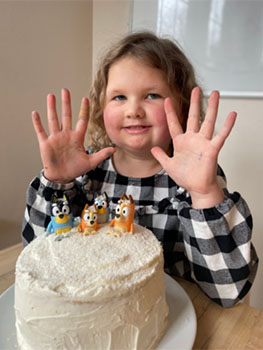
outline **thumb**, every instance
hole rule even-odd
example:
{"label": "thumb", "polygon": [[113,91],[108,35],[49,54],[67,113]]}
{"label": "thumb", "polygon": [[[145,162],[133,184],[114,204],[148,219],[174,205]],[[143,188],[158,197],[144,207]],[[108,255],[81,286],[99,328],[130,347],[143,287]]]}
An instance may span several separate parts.
{"label": "thumb", "polygon": [[95,169],[101,162],[109,157],[115,152],[115,148],[111,147],[107,147],[101,150],[96,153],[89,155],[89,166],[91,169]]}
{"label": "thumb", "polygon": [[156,160],[160,163],[164,170],[165,169],[167,171],[169,160],[170,159],[168,155],[159,147],[153,147],[151,150],[152,155],[154,156]]}

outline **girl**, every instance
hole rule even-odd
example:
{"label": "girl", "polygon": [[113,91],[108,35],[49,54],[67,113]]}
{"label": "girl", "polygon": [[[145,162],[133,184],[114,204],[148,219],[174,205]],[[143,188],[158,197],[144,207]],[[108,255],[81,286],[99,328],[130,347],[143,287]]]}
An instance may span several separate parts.
{"label": "girl", "polygon": [[32,181],[27,193],[27,206],[23,228],[23,238],[26,244],[44,231],[50,219],[49,202],[53,193],[61,194],[66,193],[71,203],[74,215],[78,216],[87,201],[91,200],[95,192],[107,192],[112,208],[124,192],[131,194],[136,204],[136,222],[151,229],[163,245],[166,271],[171,274],[195,281],[210,298],[224,307],[231,307],[248,292],[254,279],[257,266],[257,257],[251,241],[252,218],[245,202],[238,193],[231,194],[227,191],[224,174],[217,164],[218,154],[235,123],[236,113],[231,111],[218,135],[213,136],[220,94],[215,90],[209,98],[207,111],[202,125],[201,91],[196,83],[193,68],[179,48],[171,40],[161,39],[150,33],[137,33],[128,35],[107,52],[99,67],[90,96],[91,110],[89,129],[89,145],[94,151],[86,153],[83,144],[89,117],[89,102],[87,98],[82,99],[79,117],[75,130],[72,130],[70,95],[68,90],[62,89],[62,121],[59,125],[54,94],[47,96],[49,136],[44,130],[38,113],[33,111],[33,122],[38,139],[44,168],[42,173]]}

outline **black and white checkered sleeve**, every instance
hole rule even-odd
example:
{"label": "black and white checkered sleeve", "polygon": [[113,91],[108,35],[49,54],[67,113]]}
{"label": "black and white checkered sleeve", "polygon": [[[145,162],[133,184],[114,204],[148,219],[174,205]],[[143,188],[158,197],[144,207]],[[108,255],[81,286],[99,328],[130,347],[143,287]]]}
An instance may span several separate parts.
{"label": "black and white checkered sleeve", "polygon": [[25,213],[22,226],[22,240],[24,245],[26,245],[32,241],[36,237],[45,231],[45,229],[50,221],[50,201],[53,194],[55,193],[59,196],[66,192],[71,204],[72,210],[74,216],[78,216],[86,200],[81,189],[81,183],[77,180],[67,184],[59,184],[50,182],[41,174],[34,178],[27,189]]}
{"label": "black and white checkered sleeve", "polygon": [[256,272],[258,259],[254,248],[251,242],[252,218],[249,210],[245,202],[238,193],[230,194],[225,191],[227,198],[221,203],[213,208],[201,210],[194,209],[186,202],[180,203],[179,208],[179,216],[183,226],[183,231],[185,251],[191,267],[191,276],[209,297],[219,304],[225,307],[230,307],[243,298],[250,288],[254,279]]}

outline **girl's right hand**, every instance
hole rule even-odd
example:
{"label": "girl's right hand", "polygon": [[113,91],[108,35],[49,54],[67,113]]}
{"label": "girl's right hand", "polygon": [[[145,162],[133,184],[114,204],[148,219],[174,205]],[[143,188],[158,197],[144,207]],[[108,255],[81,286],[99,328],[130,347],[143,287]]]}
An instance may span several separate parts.
{"label": "girl's right hand", "polygon": [[47,108],[49,135],[48,136],[42,125],[40,117],[36,111],[32,112],[32,118],[35,131],[38,139],[42,161],[44,168],[44,176],[50,181],[65,184],[93,169],[101,162],[108,157],[114,152],[114,148],[110,147],[105,148],[95,154],[87,155],[84,146],[84,140],[87,128],[89,116],[89,102],[87,98],[83,98],[78,119],[75,130],[72,130],[72,118],[70,96],[70,92],[64,88],[61,93],[62,101],[62,112],[61,125],[60,127],[56,109],[56,100],[54,95],[50,94],[47,97]]}

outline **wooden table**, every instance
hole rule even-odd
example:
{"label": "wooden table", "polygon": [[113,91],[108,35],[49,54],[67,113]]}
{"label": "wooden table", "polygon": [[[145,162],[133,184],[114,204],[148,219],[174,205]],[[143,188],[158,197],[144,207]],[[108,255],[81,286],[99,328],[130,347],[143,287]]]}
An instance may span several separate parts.
{"label": "wooden table", "polygon": [[[241,303],[230,309],[224,309],[213,302],[201,292],[198,286],[183,280],[176,279],[185,290],[191,299],[195,309],[197,317],[197,333],[193,349],[233,349],[256,350],[263,349],[263,311],[249,306],[245,304]],[[19,244],[0,251],[0,294],[14,283],[14,275],[15,263],[18,256],[22,249],[22,244]]]}

